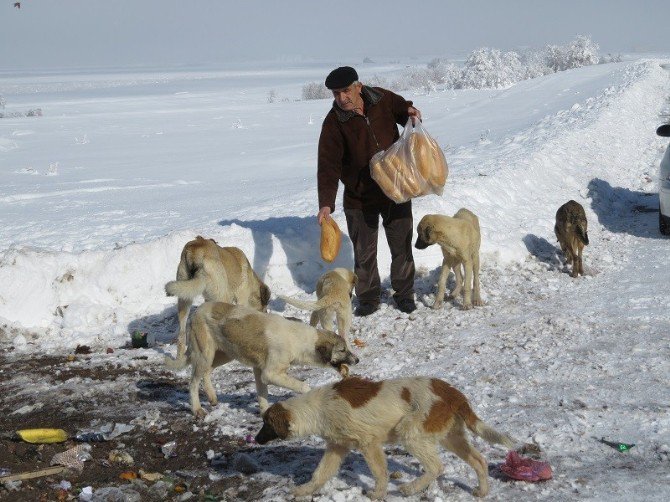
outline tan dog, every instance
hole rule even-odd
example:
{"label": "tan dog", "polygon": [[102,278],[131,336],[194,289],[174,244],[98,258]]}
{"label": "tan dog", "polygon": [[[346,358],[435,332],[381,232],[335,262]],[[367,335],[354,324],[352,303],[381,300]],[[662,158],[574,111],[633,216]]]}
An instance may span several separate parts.
{"label": "tan dog", "polygon": [[263,416],[264,425],[255,438],[260,445],[277,438],[289,439],[312,435],[321,436],[326,442],[326,450],[310,481],[294,489],[294,496],[309,495],[321,488],[338,470],[344,458],[351,449],[360,449],[375,479],[375,490],[368,496],[381,499],[386,495],[389,478],[383,444],[398,443],[422,463],[425,472],[422,476],[399,487],[404,496],[415,494],[429,486],[442,473],[443,465],[438,455],[438,444],[460,457],[476,471],[479,485],[472,493],[477,496],[485,496],[488,492],[488,467],[485,458],[469,443],[465,433],[465,428],[492,444],[497,443],[511,448],[516,443],[513,439],[494,430],[477,417],[463,394],[442,380],[423,377],[403,378],[376,382],[356,377],[351,377],[330,385],[317,388],[303,395],[272,405]]}
{"label": "tan dog", "polygon": [[178,349],[178,356],[183,356],[185,349],[185,337],[187,317],[193,300],[201,294],[206,301],[220,301],[249,306],[264,312],[270,299],[270,290],[255,273],[243,252],[235,247],[219,247],[214,240],[197,236],[195,240],[190,241],[184,246],[177,272],[176,280],[165,284],[166,295],[178,297],[178,311],[179,329],[177,337]]}
{"label": "tan dog", "polygon": [[310,389],[309,385],[288,375],[285,371],[293,364],[307,364],[319,366],[331,366],[339,370],[342,365],[357,364],[358,358],[349,351],[343,339],[332,332],[317,329],[299,321],[288,320],[279,315],[259,312],[249,307],[218,302],[206,302],[197,308],[189,323],[187,352],[174,360],[166,357],[165,364],[172,369],[182,369],[191,363],[192,373],[189,389],[192,412],[197,416],[205,416],[198,395],[200,381],[204,379],[204,388],[211,405],[217,405],[217,396],[211,381],[211,373],[214,368],[234,360],[253,368],[260,411],[264,412],[268,407],[268,384],[284,387],[297,392],[306,392]]}
{"label": "tan dog", "polygon": [[443,255],[443,261],[438,283],[438,291],[432,308],[436,309],[441,307],[443,302],[449,270],[453,269],[455,276],[455,287],[449,295],[450,299],[457,298],[463,293],[463,309],[468,310],[474,306],[480,306],[484,305],[480,295],[479,270],[479,252],[481,240],[479,222],[477,216],[466,208],[460,208],[453,217],[441,215],[427,215],[422,218],[417,228],[417,239],[415,245],[416,249],[424,249],[429,246],[436,243],[440,245]]}
{"label": "tan dog", "polygon": [[317,302],[304,301],[280,295],[279,297],[287,303],[296,307],[312,311],[309,325],[316,326],[318,321],[323,329],[334,331],[333,320],[337,320],[337,332],[347,343],[352,321],[352,309],[351,298],[353,289],[359,279],[353,271],[343,268],[336,268],[322,275],[317,282],[316,288]]}
{"label": "tan dog", "polygon": [[587,230],[587,221],[585,212],[583,206],[574,200],[570,200],[559,208],[556,214],[556,221],[554,229],[556,237],[568,264],[572,266],[572,271],[571,276],[576,278],[580,274],[584,274],[582,259],[582,251],[585,245],[589,245],[589,240]]}

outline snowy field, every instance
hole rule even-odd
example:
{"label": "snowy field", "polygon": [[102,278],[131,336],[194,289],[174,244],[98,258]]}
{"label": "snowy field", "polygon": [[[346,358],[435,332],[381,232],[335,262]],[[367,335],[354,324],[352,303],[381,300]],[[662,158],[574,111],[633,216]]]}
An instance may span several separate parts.
{"label": "snowy field", "polygon": [[[414,375],[443,377],[465,393],[482,419],[520,439],[539,443],[554,470],[555,479],[538,485],[492,479],[489,500],[667,500],[670,496],[670,243],[658,233],[657,167],[667,142],[653,133],[670,114],[670,59],[650,58],[580,68],[521,82],[506,89],[401,93],[422,111],[425,127],[443,147],[451,169],[444,195],[414,200],[414,223],[428,213],[452,214],[464,206],[479,216],[482,232],[482,294],[487,305],[467,312],[450,302],[437,312],[431,309],[441,256],[437,246],[416,252],[418,310],[409,316],[396,311],[387,291],[381,310],[368,318],[354,320],[354,336],[365,341],[355,373],[375,379]],[[168,344],[176,330],[175,300],[164,296],[163,285],[174,277],[182,246],[198,234],[241,248],[274,293],[312,298],[317,277],[328,269],[318,255],[316,144],[330,100],[300,100],[303,84],[321,80],[334,65],[186,72],[81,72],[32,74],[0,73],[0,90],[7,115],[41,108],[42,116],[0,118],[0,344],[21,358],[36,353],[65,354],[84,343],[96,349],[125,346],[134,330],[154,333],[159,345],[141,351],[154,366],[175,349]],[[324,444],[312,437],[298,443],[253,449],[259,477],[272,482],[262,499],[288,498],[293,483],[306,481]],[[585,278],[571,279],[560,259],[553,231],[556,208],[572,198],[586,207],[591,244],[585,249]],[[354,454],[315,500],[358,500],[373,481],[361,457]],[[470,500],[475,475],[464,463],[443,452],[445,472],[421,500]],[[204,420],[220,435],[244,435],[261,427],[258,413],[223,400]],[[221,368],[214,373],[220,396],[254,392],[251,373]],[[418,463],[389,447],[390,470],[403,472],[403,482],[416,475]],[[404,64],[358,67],[361,79],[399,74]],[[326,370],[306,369],[297,373],[315,387],[337,377]],[[390,255],[382,237],[378,262],[387,290]],[[270,309],[307,320],[310,316],[273,298]],[[490,463],[499,465],[506,452],[476,441]],[[334,266],[353,267],[352,245],[347,239]],[[596,440],[603,438],[637,445],[623,454]],[[339,194],[334,219],[346,230]],[[388,500],[401,499],[392,479]],[[284,389],[270,388],[271,397],[287,395]],[[187,395],[181,394],[179,403],[188,414]],[[287,446],[295,455],[278,455]]]}

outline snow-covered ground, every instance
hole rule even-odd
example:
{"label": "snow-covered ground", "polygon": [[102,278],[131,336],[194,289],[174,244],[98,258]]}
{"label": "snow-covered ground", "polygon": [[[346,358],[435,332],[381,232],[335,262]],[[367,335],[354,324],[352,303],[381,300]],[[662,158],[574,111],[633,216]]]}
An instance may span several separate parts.
{"label": "snow-covered ground", "polygon": [[[668,142],[654,136],[655,127],[667,118],[670,78],[665,59],[645,59],[581,68],[521,82],[505,90],[468,90],[403,94],[421,109],[425,126],[444,148],[451,170],[444,194],[414,201],[415,222],[428,213],[452,214],[462,206],[478,214],[482,230],[482,292],[487,306],[464,312],[448,302],[439,312],[430,309],[442,253],[436,246],[416,252],[418,310],[410,316],[397,312],[388,293],[382,309],[368,318],[354,320],[355,335],[366,343],[354,372],[374,379],[418,374],[442,377],[464,391],[483,420],[524,440],[538,442],[555,470],[554,480],[538,485],[492,480],[491,500],[666,500],[670,495],[670,384],[670,244],[657,232],[657,165]],[[4,72],[0,77],[0,93],[7,101],[5,112],[42,109],[42,117],[0,118],[0,338],[18,352],[69,352],[79,343],[95,347],[122,346],[135,330],[152,332],[160,343],[169,341],[176,329],[175,301],[164,296],[163,285],[174,277],[182,245],[198,233],[241,248],[274,293],[311,297],[318,276],[328,268],[319,258],[315,178],[316,142],[330,100],[300,101],[301,85],[322,79],[330,66],[199,72],[18,75]],[[586,277],[572,280],[559,260],[553,229],[556,208],[573,198],[586,208],[591,243],[585,250]],[[276,444],[257,451],[263,476],[274,481],[266,500],[287,496],[292,475],[301,482],[314,467],[323,443],[309,438],[295,457],[275,454],[290,445]],[[428,500],[469,500],[475,476],[465,464],[444,453],[446,472],[428,491]],[[372,481],[361,457],[353,454],[319,500],[357,500]],[[219,434],[241,435],[261,422],[257,414],[222,403],[207,415]],[[220,394],[253,392],[251,375],[221,368],[214,373]],[[417,472],[412,459],[390,449],[391,470],[405,470],[403,481]],[[334,380],[334,373],[308,368],[297,373],[314,386]],[[402,71],[403,65],[359,68],[361,80]],[[622,454],[596,441],[602,437],[637,445]],[[390,256],[382,237],[379,263],[387,288]],[[352,266],[351,244],[347,241],[333,266]],[[273,299],[270,309],[307,319],[308,315]],[[174,347],[160,345],[144,351],[153,364]],[[499,463],[505,452],[477,443],[490,462]],[[339,199],[335,220],[346,230]],[[400,497],[393,481],[388,500]],[[287,394],[283,389],[271,388],[273,397]]]}

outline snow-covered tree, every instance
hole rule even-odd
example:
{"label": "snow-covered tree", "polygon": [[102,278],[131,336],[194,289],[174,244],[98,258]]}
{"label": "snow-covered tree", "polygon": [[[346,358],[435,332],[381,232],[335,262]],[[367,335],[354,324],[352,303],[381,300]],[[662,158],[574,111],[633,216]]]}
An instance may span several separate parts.
{"label": "snow-covered tree", "polygon": [[332,98],[332,92],[326,88],[324,84],[320,82],[312,82],[304,85],[302,89],[302,99],[307,100],[323,99]]}
{"label": "snow-covered tree", "polygon": [[525,71],[517,53],[512,51],[508,52],[502,52],[498,49],[482,48],[472,52],[462,68],[460,78],[455,88],[499,88],[508,86],[524,78]]}

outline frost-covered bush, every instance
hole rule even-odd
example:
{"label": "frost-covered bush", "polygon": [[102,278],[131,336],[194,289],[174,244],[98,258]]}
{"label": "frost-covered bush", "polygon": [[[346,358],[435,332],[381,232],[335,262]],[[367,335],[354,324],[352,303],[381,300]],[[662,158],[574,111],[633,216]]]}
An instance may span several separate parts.
{"label": "frost-covered bush", "polygon": [[332,98],[332,92],[326,88],[324,84],[320,82],[312,82],[304,85],[302,89],[302,100],[311,100]]}
{"label": "frost-covered bush", "polygon": [[587,36],[579,35],[567,46],[555,46],[551,45],[546,48],[546,63],[554,72],[591,65],[598,64],[599,58],[598,54],[599,46],[595,43]]}
{"label": "frost-covered bush", "polygon": [[487,88],[499,88],[508,86],[525,78],[525,70],[516,51],[502,52],[496,49],[482,48],[472,52],[462,68],[460,78],[455,87],[460,88],[472,88],[476,89]]}
{"label": "frost-covered bush", "polygon": [[619,63],[623,61],[622,56],[621,54],[615,55],[610,54],[612,53],[608,53],[608,54],[599,58],[599,64],[614,63]]}

